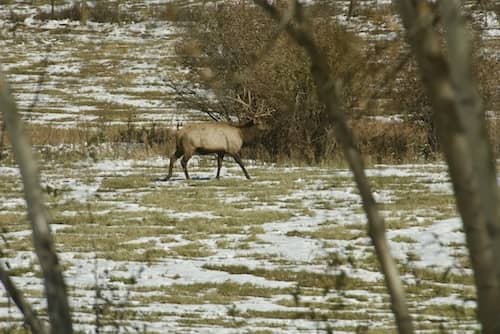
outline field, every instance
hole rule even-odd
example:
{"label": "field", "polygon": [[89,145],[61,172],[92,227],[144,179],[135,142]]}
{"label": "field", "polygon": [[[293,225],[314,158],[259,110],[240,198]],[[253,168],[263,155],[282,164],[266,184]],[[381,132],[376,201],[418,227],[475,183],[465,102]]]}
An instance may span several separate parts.
{"label": "field", "polygon": [[[173,180],[166,182],[155,181],[166,174],[168,162],[164,147],[149,148],[141,143],[108,142],[103,139],[132,127],[173,126],[180,122],[205,118],[199,111],[183,109],[173,91],[164,81],[184,83],[186,71],[175,62],[175,40],[182,38],[182,29],[168,21],[144,21],[122,24],[89,22],[86,27],[73,20],[42,21],[32,18],[37,9],[20,3],[0,7],[0,62],[22,112],[39,161],[49,216],[68,288],[75,327],[78,332],[141,333],[384,333],[396,331],[386,289],[367,232],[366,220],[350,172],[341,165],[315,167],[272,164],[246,160],[252,180],[246,180],[238,166],[227,158],[221,179],[216,181],[214,157],[194,158],[190,163],[191,181],[184,180],[180,166],[176,166]],[[399,165],[372,165],[367,171],[385,219],[392,252],[397,259],[416,326],[420,332],[473,332],[479,329],[475,311],[475,292],[461,224],[455,208],[445,164],[435,163]],[[26,216],[19,172],[7,148],[0,163],[0,199],[1,257],[30,301],[43,315],[43,287]],[[0,298],[0,332],[23,333],[21,315],[3,292]],[[129,1],[126,9],[140,14],[155,11],[153,2]],[[12,7],[24,19],[12,20]]]}
{"label": "field", "polygon": [[[47,162],[42,173],[52,225],[70,293],[75,322],[82,331],[90,332],[97,322],[110,330],[160,332],[169,329],[176,332],[314,332],[329,329],[350,332],[369,328],[371,332],[385,332],[394,326],[386,292],[366,231],[366,222],[348,170],[298,167],[279,167],[256,164],[249,168],[253,180],[245,181],[238,166],[230,164],[219,181],[213,179],[214,169],[206,160],[193,165],[193,181],[184,181],[178,169],[172,182],[156,182],[151,179],[164,175],[166,160],[159,158],[144,160],[78,160],[71,163]],[[428,165],[376,166],[368,171],[387,220],[388,234],[393,252],[398,259],[418,328],[434,330],[441,328],[471,330],[478,328],[474,318],[474,291],[459,220],[456,216],[444,166]],[[40,307],[42,287],[31,245],[30,231],[24,217],[18,173],[14,167],[1,167],[2,177],[1,188],[4,254],[18,283],[25,288],[32,301]],[[17,320],[18,315],[3,297],[2,319]]]}

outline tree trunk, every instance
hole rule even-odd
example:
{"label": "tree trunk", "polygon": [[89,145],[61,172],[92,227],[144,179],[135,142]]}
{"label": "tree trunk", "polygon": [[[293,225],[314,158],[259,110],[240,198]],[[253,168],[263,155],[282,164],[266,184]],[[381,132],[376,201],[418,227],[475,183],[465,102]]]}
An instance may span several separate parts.
{"label": "tree trunk", "polygon": [[444,28],[448,51],[446,57],[441,45],[441,40],[434,26],[439,18],[430,3],[423,1],[397,0],[409,42],[415,52],[424,83],[432,102],[439,135],[453,185],[458,209],[463,222],[477,289],[478,301],[478,314],[484,333],[498,333],[500,317],[499,273],[500,267],[498,191],[495,166],[490,145],[487,139],[485,121],[483,114],[481,101],[472,78],[470,42],[456,3],[451,0],[441,0],[439,5]]}

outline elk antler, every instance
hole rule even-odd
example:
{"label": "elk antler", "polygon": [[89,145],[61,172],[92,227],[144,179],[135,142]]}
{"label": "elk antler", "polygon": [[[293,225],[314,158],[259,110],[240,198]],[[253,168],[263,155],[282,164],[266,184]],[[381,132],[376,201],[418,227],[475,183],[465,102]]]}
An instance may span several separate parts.
{"label": "elk antler", "polygon": [[259,103],[257,107],[255,102],[254,102],[251,91],[244,90],[243,96],[244,94],[247,98],[247,102],[243,100],[242,95],[238,94],[236,98],[229,96],[227,98],[242,105],[245,109],[245,115],[249,118],[254,120],[268,117],[272,115],[272,110],[268,108],[265,108],[264,103]]}

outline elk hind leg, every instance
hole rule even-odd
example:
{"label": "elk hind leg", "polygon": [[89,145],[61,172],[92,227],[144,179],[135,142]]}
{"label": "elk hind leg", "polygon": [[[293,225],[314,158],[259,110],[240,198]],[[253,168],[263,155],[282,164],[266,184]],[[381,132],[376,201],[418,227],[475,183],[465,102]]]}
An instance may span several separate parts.
{"label": "elk hind leg", "polygon": [[238,164],[241,168],[244,173],[246,178],[249,179],[251,179],[249,175],[244,166],[240,156],[238,155],[240,154],[234,154],[233,157]]}
{"label": "elk hind leg", "polygon": [[185,153],[182,158],[181,163],[186,179],[190,179],[190,178],[187,167],[188,162],[192,155],[187,153]]}
{"label": "elk hind leg", "polygon": [[216,179],[219,179],[220,177],[220,172],[222,164],[223,159],[224,157],[224,153],[217,153],[217,170]]}
{"label": "elk hind leg", "polygon": [[175,163],[182,155],[182,151],[180,150],[176,150],[174,154],[171,157],[170,155],[169,168],[168,175],[164,178],[160,180],[165,181],[166,181],[170,179],[172,176],[173,172],[173,168]]}

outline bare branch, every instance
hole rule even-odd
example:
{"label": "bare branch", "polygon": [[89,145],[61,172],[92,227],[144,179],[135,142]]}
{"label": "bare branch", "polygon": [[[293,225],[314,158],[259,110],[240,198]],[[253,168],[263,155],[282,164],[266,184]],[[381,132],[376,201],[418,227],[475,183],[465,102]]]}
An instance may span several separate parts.
{"label": "bare branch", "polygon": [[0,73],[0,107],[6,124],[7,132],[10,141],[20,170],[24,186],[24,193],[28,211],[28,216],[32,226],[34,247],[39,260],[43,275],[48,304],[48,310],[52,333],[65,333],[69,334],[73,332],[68,302],[61,267],[58,260],[43,203],[43,198],[40,185],[38,169],[30,146],[26,138],[17,108],[4,77]]}
{"label": "bare branch", "polygon": [[49,61],[49,56],[51,49],[51,45],[49,45],[46,50],[47,51],[47,55],[42,61],[42,68],[43,66],[42,73],[38,76],[37,86],[34,97],[30,105],[27,110],[28,112],[28,119],[32,119],[32,114],[34,109],[38,103],[40,99],[40,95],[47,76],[47,68]]}
{"label": "bare branch", "polygon": [[1,161],[4,157],[5,138],[6,136],[5,132],[6,132],[5,122],[3,120],[3,116],[2,118],[0,113],[0,123],[1,121],[0,128],[0,159]]}
{"label": "bare branch", "polygon": [[10,296],[24,316],[24,319],[30,328],[33,334],[45,334],[46,330],[36,315],[31,306],[24,298],[22,292],[19,290],[11,279],[7,271],[4,267],[0,261],[0,278],[9,296]]}
{"label": "bare branch", "polygon": [[483,328],[484,333],[498,333],[500,329],[500,255],[500,216],[498,206],[498,190],[494,160],[487,136],[481,101],[474,84],[472,73],[469,39],[456,1],[446,0],[440,1],[440,11],[445,30],[448,52],[444,53],[440,36],[433,26],[437,16],[432,4],[422,1],[398,0],[397,4],[407,33],[407,38],[414,51],[428,93],[432,102],[435,119],[454,189],[457,207],[462,219],[476,284],[478,299],[478,316]]}
{"label": "bare branch", "polygon": [[166,86],[174,90],[176,94],[181,100],[184,103],[189,106],[198,108],[202,112],[206,114],[213,120],[218,122],[222,120],[217,116],[218,112],[210,108],[207,102],[205,97],[199,96],[198,92],[191,88],[186,85],[182,86],[171,81],[164,80]]}
{"label": "bare branch", "polygon": [[[382,79],[380,80],[380,84],[377,84],[375,89],[372,94],[369,95],[366,99],[366,101],[372,101],[379,97],[384,91],[386,92],[392,87],[395,80],[394,79],[408,62],[411,59],[412,53],[408,52],[402,56],[402,57],[397,63],[390,71],[386,72]],[[392,83],[390,87],[389,83]]]}
{"label": "bare branch", "polygon": [[[364,171],[363,160],[355,142],[354,137],[347,125],[338,86],[330,77],[331,72],[328,64],[313,38],[298,1],[290,0],[290,8],[294,8],[295,24],[286,24],[286,30],[293,40],[306,51],[311,61],[311,72],[315,82],[319,99],[326,105],[326,114],[322,116],[322,124],[333,124],[335,128],[335,134],[338,141],[341,145],[360,192],[364,209],[368,218],[369,234],[374,245],[391,299],[392,308],[396,318],[396,323],[400,333],[413,333],[412,321],[408,309],[401,280],[393,258],[390,254],[388,243],[385,234],[384,220],[380,214],[372,194],[370,185]],[[260,6],[272,17],[277,21],[282,23],[282,16],[276,8],[265,0],[253,0]]]}

